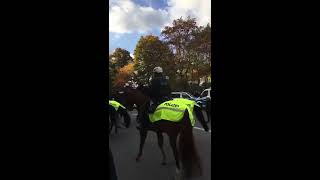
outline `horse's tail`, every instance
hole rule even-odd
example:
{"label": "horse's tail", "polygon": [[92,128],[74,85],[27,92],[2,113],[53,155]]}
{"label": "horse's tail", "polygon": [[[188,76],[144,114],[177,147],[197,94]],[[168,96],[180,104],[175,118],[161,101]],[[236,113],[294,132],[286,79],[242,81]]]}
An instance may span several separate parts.
{"label": "horse's tail", "polygon": [[196,177],[197,176],[201,176],[202,174],[202,170],[199,156],[195,146],[194,138],[193,133],[193,128],[190,121],[188,111],[186,110],[184,114],[184,116],[182,120],[183,123],[181,133],[179,137],[179,151],[182,168],[184,174],[186,178]]}

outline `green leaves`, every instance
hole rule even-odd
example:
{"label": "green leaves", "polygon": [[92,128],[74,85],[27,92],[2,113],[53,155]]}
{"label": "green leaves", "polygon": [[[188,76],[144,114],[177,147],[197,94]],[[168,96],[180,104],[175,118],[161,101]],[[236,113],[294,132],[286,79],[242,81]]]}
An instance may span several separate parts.
{"label": "green leaves", "polygon": [[109,56],[109,62],[112,67],[116,69],[124,67],[124,66],[133,61],[132,57],[130,56],[130,52],[124,49],[118,48]]}
{"label": "green leaves", "polygon": [[210,75],[211,65],[211,28],[208,23],[207,27],[197,26],[196,21],[194,18],[187,17],[185,20],[181,18],[174,20],[172,26],[166,26],[161,33],[161,35],[174,53],[174,60],[178,71],[177,75],[179,79],[186,82],[191,81],[197,81],[201,77]]}
{"label": "green leaves", "polygon": [[158,37],[156,36],[150,35],[146,35],[148,36],[142,36],[139,40],[134,51],[135,63],[135,68],[138,72],[134,79],[136,79],[140,82],[144,84],[147,84],[152,74],[152,71],[154,67],[159,66],[163,67],[164,71],[167,72],[171,70],[174,64],[172,60],[173,60],[173,55],[169,48],[164,42],[160,41]]}

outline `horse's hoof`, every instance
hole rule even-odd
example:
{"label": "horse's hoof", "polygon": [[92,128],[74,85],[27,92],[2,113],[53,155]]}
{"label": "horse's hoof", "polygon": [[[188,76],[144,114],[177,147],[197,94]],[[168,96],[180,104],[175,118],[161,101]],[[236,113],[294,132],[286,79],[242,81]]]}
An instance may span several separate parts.
{"label": "horse's hoof", "polygon": [[136,158],[136,162],[138,162],[142,159],[139,157],[138,157]]}
{"label": "horse's hoof", "polygon": [[181,170],[176,169],[175,175],[174,178],[176,180],[183,180],[183,178]]}
{"label": "horse's hoof", "polygon": [[165,166],[166,164],[166,162],[162,162],[161,165]]}
{"label": "horse's hoof", "polygon": [[182,180],[182,177],[180,175],[176,174],[174,177],[174,180]]}

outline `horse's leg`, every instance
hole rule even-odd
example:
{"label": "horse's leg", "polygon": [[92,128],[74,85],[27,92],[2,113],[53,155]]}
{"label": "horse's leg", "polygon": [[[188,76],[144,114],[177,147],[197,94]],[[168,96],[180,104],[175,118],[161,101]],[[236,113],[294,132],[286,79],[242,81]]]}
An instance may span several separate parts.
{"label": "horse's leg", "polygon": [[113,118],[112,117],[113,121],[113,125],[115,129],[115,134],[119,133],[118,132],[118,127],[117,120],[118,116],[117,112],[115,112]]}
{"label": "horse's leg", "polygon": [[109,128],[109,135],[111,133],[114,126],[114,116],[111,111],[109,118],[110,125]]}
{"label": "horse's leg", "polygon": [[208,104],[206,108],[207,109],[206,113],[207,111],[208,121],[209,123],[211,120],[211,102],[208,102]]}
{"label": "horse's leg", "polygon": [[130,117],[127,111],[123,109],[121,109],[120,113],[123,118],[124,122],[123,124],[124,124],[126,128],[129,128],[130,124],[130,120],[131,122]]}
{"label": "horse's leg", "polygon": [[170,143],[174,156],[176,163],[176,173],[174,177],[175,180],[181,180],[183,179],[182,172],[180,167],[180,163],[178,162],[180,162],[176,142],[177,144],[177,138],[178,134],[174,133],[175,134],[167,134],[169,135],[169,139]]}
{"label": "horse's leg", "polygon": [[110,132],[111,132],[114,126],[114,124],[112,120],[111,121]]}
{"label": "horse's leg", "polygon": [[110,133],[113,127],[115,128],[115,132],[117,135],[117,124],[116,123],[117,113],[113,107],[109,107],[110,116],[111,124]]}
{"label": "horse's leg", "polygon": [[209,106],[207,110],[208,122],[210,122],[211,118],[211,107]]}
{"label": "horse's leg", "polygon": [[118,127],[116,119],[117,121],[117,116],[116,113],[113,119],[114,123],[113,121],[113,124],[115,128],[115,132],[117,135],[118,131]]}
{"label": "horse's leg", "polygon": [[206,122],[209,123],[210,121],[210,115],[208,110],[206,106],[205,111],[205,113],[207,118]]}
{"label": "horse's leg", "polygon": [[139,152],[136,158],[137,163],[139,161],[140,161],[142,155],[143,149],[144,144],[147,136],[148,131],[144,129],[141,129],[140,132],[140,141]]}
{"label": "horse's leg", "polygon": [[162,163],[160,164],[165,165],[166,165],[166,157],[163,147],[163,134],[161,132],[157,132],[158,142],[159,147],[161,151],[163,159],[162,158]]}
{"label": "horse's leg", "polygon": [[121,117],[119,113],[120,112],[116,112],[115,117],[115,125],[119,128],[121,127],[119,126]]}
{"label": "horse's leg", "polygon": [[176,166],[179,171],[180,169],[179,158],[177,148],[177,144],[176,146],[177,140],[177,135],[179,134],[175,133],[172,133],[174,134],[169,134],[169,139],[170,143],[174,156],[176,162]]}
{"label": "horse's leg", "polygon": [[109,136],[111,132],[113,127],[113,123],[111,119],[110,118],[109,116],[109,120],[110,126],[108,123],[109,127],[108,125],[109,131]]}

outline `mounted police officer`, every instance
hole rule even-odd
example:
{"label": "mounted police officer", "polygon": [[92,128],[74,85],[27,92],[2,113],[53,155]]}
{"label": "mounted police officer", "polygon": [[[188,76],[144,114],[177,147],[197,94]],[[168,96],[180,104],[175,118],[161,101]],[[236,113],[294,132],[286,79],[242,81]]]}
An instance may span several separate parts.
{"label": "mounted police officer", "polygon": [[[149,95],[150,95],[151,101],[148,109],[147,110],[148,113],[153,113],[159,104],[160,104],[168,100],[171,100],[171,89],[168,82],[168,78],[166,78],[163,74],[163,69],[160,67],[155,67],[153,70],[153,74],[151,79]],[[140,118],[140,124],[137,128],[145,127],[147,124],[148,118]]]}
{"label": "mounted police officer", "polygon": [[169,85],[168,81],[164,75],[163,76],[163,71],[161,67],[155,67],[153,70],[153,75],[151,80],[150,91],[150,98],[151,98],[153,102],[149,112],[152,113],[153,113],[157,106],[163,102],[169,100],[171,100],[171,89]]}

